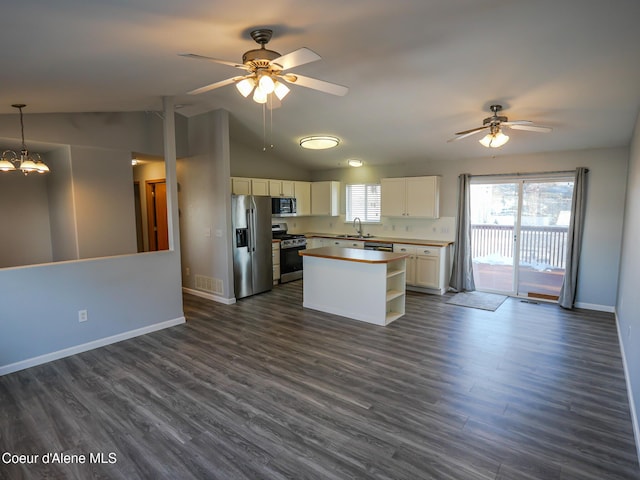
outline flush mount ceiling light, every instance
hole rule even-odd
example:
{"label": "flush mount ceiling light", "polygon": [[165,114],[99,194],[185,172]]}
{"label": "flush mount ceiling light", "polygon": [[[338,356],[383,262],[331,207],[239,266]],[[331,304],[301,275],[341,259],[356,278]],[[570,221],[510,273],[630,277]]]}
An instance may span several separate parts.
{"label": "flush mount ceiling light", "polygon": [[348,159],[347,163],[348,163],[349,166],[354,167],[360,167],[363,165],[363,161],[359,159]]}
{"label": "flush mount ceiling light", "polygon": [[311,149],[318,150],[327,149],[335,147],[340,143],[340,139],[336,137],[330,136],[308,136],[300,139],[300,146],[306,149]]}
{"label": "flush mount ceiling light", "polygon": [[42,160],[39,154],[30,154],[27,149],[24,138],[24,126],[22,109],[27,105],[24,104],[13,104],[12,107],[17,108],[20,113],[22,147],[19,156],[14,150],[5,150],[0,158],[0,171],[5,172],[20,170],[26,175],[31,172],[46,173],[50,171],[48,167]]}

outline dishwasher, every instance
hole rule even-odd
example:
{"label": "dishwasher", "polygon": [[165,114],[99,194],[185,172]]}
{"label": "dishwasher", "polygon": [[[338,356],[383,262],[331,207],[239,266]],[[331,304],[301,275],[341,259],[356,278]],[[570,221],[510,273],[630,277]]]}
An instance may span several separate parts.
{"label": "dishwasher", "polygon": [[370,241],[365,241],[364,246],[364,250],[373,250],[389,252],[393,252],[393,243],[382,242]]}

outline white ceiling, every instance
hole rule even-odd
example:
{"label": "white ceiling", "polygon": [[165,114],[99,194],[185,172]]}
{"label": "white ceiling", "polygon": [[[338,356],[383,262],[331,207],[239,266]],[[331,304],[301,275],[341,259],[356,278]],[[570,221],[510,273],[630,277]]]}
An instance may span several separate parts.
{"label": "white ceiling", "polygon": [[[225,107],[231,112],[234,130],[258,150],[263,146],[262,108],[229,86],[197,96],[186,96],[184,92],[240,73],[232,67],[180,57],[176,54],[188,52],[239,62],[243,52],[258,47],[248,35],[253,28],[271,27],[275,34],[267,47],[284,54],[304,46],[320,54],[323,60],[292,69],[296,73],[351,87],[346,97],[337,97],[296,86],[273,114],[272,136],[275,154],[311,169],[334,168],[354,156],[370,164],[440,160],[628,145],[640,101],[640,2],[636,0],[289,0],[268,2],[251,0],[23,0],[3,3],[0,36],[0,113],[12,113],[11,103],[26,102],[25,114],[40,112],[76,112],[161,110],[161,96],[175,96],[184,116]],[[453,143],[446,142],[454,132],[480,126],[492,103],[502,103],[510,120],[527,119],[554,129],[548,134],[509,130],[511,141],[501,149],[488,151],[472,137]],[[338,135],[343,141],[338,148],[324,152],[302,150],[297,143],[301,136],[321,133]]]}

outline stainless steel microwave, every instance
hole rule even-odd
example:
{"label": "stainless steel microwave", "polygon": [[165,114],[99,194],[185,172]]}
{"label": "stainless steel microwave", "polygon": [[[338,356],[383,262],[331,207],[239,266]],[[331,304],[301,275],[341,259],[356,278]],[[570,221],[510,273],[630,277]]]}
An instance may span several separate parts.
{"label": "stainless steel microwave", "polygon": [[277,216],[292,216],[296,214],[296,199],[291,197],[272,197],[272,215]]}

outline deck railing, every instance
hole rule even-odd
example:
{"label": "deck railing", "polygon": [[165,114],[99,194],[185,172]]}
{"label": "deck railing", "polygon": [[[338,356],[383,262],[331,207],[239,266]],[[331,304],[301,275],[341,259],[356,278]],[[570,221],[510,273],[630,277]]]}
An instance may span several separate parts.
{"label": "deck railing", "polygon": [[[564,269],[566,261],[566,245],[568,228],[564,226],[522,226],[521,230],[520,247],[520,263],[534,265],[542,264],[554,268]],[[510,226],[486,224],[471,224],[471,233],[472,252],[473,258],[493,256],[513,258],[514,242],[514,227]]]}

